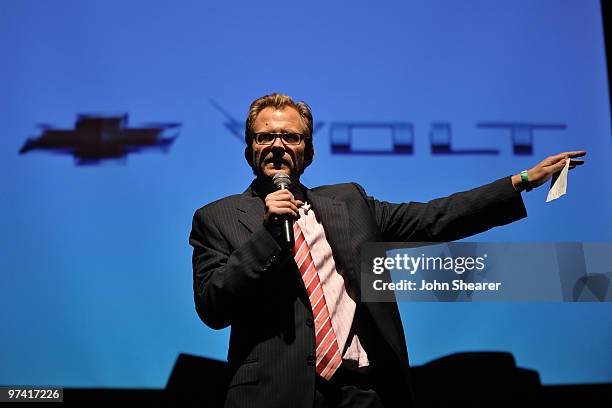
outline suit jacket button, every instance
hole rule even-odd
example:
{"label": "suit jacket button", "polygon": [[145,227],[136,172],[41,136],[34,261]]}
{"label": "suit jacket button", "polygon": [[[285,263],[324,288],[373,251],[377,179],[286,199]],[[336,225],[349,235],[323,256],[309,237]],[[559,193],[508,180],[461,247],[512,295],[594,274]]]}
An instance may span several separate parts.
{"label": "suit jacket button", "polygon": [[307,326],[312,328],[313,326],[313,319],[311,318],[307,318],[306,320],[306,324]]}
{"label": "suit jacket button", "polygon": [[316,361],[315,356],[311,355],[310,354],[307,358],[306,363],[307,361],[307,365],[312,366],[314,366]]}

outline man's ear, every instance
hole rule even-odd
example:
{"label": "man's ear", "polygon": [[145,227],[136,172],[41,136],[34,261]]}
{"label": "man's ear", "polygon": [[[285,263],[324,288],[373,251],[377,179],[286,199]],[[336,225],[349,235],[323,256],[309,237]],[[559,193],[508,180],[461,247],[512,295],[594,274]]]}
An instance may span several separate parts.
{"label": "man's ear", "polygon": [[309,166],[312,162],[314,158],[314,147],[311,143],[306,150],[305,155],[305,167]]}
{"label": "man's ear", "polygon": [[247,162],[250,166],[252,169],[253,167],[252,159],[253,161],[252,152],[252,146],[249,146],[245,147],[244,155]]}

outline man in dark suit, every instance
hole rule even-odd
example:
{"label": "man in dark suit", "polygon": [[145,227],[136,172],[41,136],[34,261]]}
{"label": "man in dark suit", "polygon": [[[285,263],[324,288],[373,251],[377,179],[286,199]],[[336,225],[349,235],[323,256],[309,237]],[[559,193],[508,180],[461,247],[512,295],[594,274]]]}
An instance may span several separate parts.
{"label": "man in dark suit", "polygon": [[[485,186],[426,203],[393,204],[371,198],[358,184],[340,184],[309,189],[299,182],[300,176],[313,159],[312,116],[306,103],[296,103],[287,95],[271,94],[258,99],[251,104],[245,130],[245,156],[257,177],[246,191],[209,204],[196,211],[189,242],[194,247],[193,258],[194,295],[197,313],[205,324],[217,330],[232,325],[228,358],[231,377],[225,405],[229,407],[377,407],[410,406],[413,398],[404,332],[396,303],[369,303],[360,300],[359,260],[362,244],[374,241],[405,241],[438,242],[463,238],[527,216],[520,192],[540,185],[561,169],[569,158],[581,156],[586,152],[569,152],[549,157],[527,172],[503,178]],[[295,246],[284,246],[282,224],[287,218],[294,222]],[[272,176],[282,172],[291,178],[291,188],[277,190],[271,182]],[[576,159],[571,167],[583,162]]]}

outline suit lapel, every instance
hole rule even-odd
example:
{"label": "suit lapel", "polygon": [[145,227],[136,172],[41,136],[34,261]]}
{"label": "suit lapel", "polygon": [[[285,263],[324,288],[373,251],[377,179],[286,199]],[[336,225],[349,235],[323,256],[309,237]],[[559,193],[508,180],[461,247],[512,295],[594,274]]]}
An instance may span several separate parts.
{"label": "suit lapel", "polygon": [[261,225],[264,208],[262,200],[257,196],[252,195],[250,186],[242,195],[237,208],[238,210],[238,220],[252,233]]}

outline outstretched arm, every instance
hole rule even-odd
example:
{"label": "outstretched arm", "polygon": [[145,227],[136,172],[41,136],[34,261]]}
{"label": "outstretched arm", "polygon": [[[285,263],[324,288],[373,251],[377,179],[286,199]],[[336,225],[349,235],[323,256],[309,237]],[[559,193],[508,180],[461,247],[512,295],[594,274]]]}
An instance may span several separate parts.
{"label": "outstretched arm", "polygon": [[[493,227],[507,224],[527,216],[520,194],[522,190],[534,188],[543,184],[562,169],[568,159],[585,156],[586,151],[573,151],[558,154],[545,159],[528,171],[528,182],[523,182],[520,173],[471,190],[454,194],[448,197],[433,200],[427,203],[412,202],[400,204],[391,203],[368,197],[360,186],[356,186],[368,202],[383,236],[386,241],[413,241],[434,242],[449,241],[464,238],[487,230]],[[571,160],[570,169],[583,164],[584,160]]]}
{"label": "outstretched arm", "polygon": [[375,218],[384,240],[390,242],[442,242],[451,241],[467,237],[487,230],[493,227],[510,223],[527,215],[521,196],[512,186],[511,177],[507,176],[492,183],[467,191],[455,193],[447,197],[435,199],[425,203],[418,202],[396,203],[380,201],[366,195],[361,187],[357,186],[361,193],[366,199]]}

